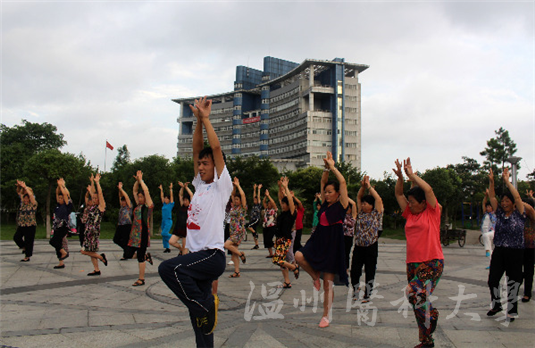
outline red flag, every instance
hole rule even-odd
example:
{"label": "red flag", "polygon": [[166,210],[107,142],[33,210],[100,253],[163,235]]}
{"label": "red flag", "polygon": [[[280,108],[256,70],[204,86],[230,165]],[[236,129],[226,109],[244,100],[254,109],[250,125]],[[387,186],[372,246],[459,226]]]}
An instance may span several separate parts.
{"label": "red flag", "polygon": [[106,147],[110,149],[111,150],[115,149],[114,148],[107,140],[106,143]]}

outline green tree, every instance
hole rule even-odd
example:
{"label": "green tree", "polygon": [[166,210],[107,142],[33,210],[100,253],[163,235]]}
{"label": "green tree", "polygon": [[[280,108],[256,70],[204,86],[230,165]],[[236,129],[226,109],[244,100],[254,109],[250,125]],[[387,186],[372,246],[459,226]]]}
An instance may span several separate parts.
{"label": "green tree", "polygon": [[[0,170],[2,178],[1,182],[0,199],[2,211],[15,212],[18,205],[18,197],[15,190],[15,184],[17,179],[26,180],[29,186],[35,188],[36,184],[28,180],[28,178],[24,170],[26,162],[37,153],[52,149],[58,149],[66,145],[63,134],[57,133],[57,129],[54,125],[47,123],[33,123],[26,120],[22,120],[22,124],[9,127],[0,123]],[[7,221],[9,221],[10,212],[7,215]]]}
{"label": "green tree", "polygon": [[83,157],[67,153],[62,153],[56,149],[47,149],[36,154],[26,161],[24,169],[31,181],[37,183],[33,185],[44,195],[46,194],[45,209],[47,236],[50,237],[51,225],[51,199],[53,194],[55,199],[55,191],[57,183],[57,179],[64,178],[71,194],[71,198],[75,199],[73,196],[77,191],[77,187],[70,185],[81,178],[82,174],[87,172],[85,160]]}
{"label": "green tree", "polygon": [[457,208],[462,203],[461,194],[461,185],[462,183],[460,178],[454,170],[450,168],[442,168],[438,167],[433,169],[428,170],[421,176],[432,188],[439,203],[443,208],[442,218],[445,223],[448,223],[450,217],[453,216]]}
{"label": "green tree", "polygon": [[492,167],[495,172],[495,174],[500,175],[503,170],[507,158],[513,156],[517,151],[515,142],[511,138],[508,131],[501,127],[496,132],[495,130],[496,137],[487,141],[487,146],[484,150],[480,152],[480,155],[485,157],[484,166],[487,169]]}
{"label": "green tree", "polygon": [[114,161],[112,166],[111,171],[116,171],[122,168],[130,163],[130,153],[128,149],[126,144],[121,147],[117,148],[117,155]]}

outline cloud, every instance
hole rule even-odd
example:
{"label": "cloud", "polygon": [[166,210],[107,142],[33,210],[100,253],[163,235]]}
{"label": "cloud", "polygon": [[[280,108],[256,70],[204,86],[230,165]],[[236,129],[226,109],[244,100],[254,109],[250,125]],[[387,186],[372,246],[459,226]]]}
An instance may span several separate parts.
{"label": "cloud", "polygon": [[[2,61],[2,122],[8,125],[20,124],[21,119],[55,124],[68,142],[67,151],[84,154],[95,164],[104,162],[104,146],[106,138],[115,146],[127,145],[134,159],[156,153],[172,158],[176,153],[179,106],[170,99],[224,93],[232,90],[237,64],[262,69],[263,57],[269,55],[301,63],[306,59],[330,59],[343,56],[348,62],[371,65],[359,77],[362,87],[362,168],[379,179],[385,169],[389,171],[395,158],[411,155],[419,170],[461,162],[464,155],[483,161],[479,153],[498,128],[505,127],[518,145],[518,155],[524,158],[521,179],[535,167],[534,75],[534,15],[532,3],[444,2],[267,2],[258,1],[236,2],[45,2],[10,2],[2,4]],[[108,169],[112,163],[113,151],[108,153]]]}

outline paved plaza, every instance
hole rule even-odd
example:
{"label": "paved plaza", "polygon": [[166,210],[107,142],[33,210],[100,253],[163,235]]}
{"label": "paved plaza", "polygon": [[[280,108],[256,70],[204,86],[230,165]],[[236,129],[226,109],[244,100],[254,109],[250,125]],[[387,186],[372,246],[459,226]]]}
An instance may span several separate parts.
{"label": "paved plaza", "polygon": [[[18,262],[23,257],[13,241],[0,241],[1,303],[0,346],[21,348],[38,347],[70,348],[79,347],[195,347],[195,340],[186,308],[162,282],[157,271],[158,263],[177,254],[164,254],[159,240],[153,240],[150,250],[154,259],[154,267],[147,264],[146,286],[131,287],[138,276],[137,260],[119,261],[122,255],[121,249],[109,240],[101,241],[101,252],[106,253],[110,265],[100,264],[102,276],[87,277],[93,269],[89,258],[76,252],[78,244],[77,238],[70,238],[70,254],[65,269],[52,269],[57,262],[54,250],[45,240],[37,240],[34,255],[28,263]],[[215,347],[412,347],[418,344],[418,331],[413,313],[402,294],[406,283],[404,242],[380,238],[379,255],[376,278],[377,292],[370,303],[352,302],[346,286],[336,286],[331,326],[324,329],[317,328],[322,315],[321,297],[313,291],[311,279],[304,271],[298,281],[291,276],[293,288],[280,290],[275,286],[282,281],[281,271],[266,258],[266,249],[250,250],[254,244],[250,240],[241,244],[247,256],[247,263],[240,266],[242,277],[234,279],[228,277],[234,270],[229,264],[219,283],[220,311],[215,337]],[[512,323],[505,322],[503,314],[495,318],[486,317],[490,300],[487,284],[487,260],[474,230],[463,249],[455,243],[443,248],[445,257],[445,270],[436,290],[433,305],[440,310],[439,325],[434,335],[436,347],[535,347],[535,301],[519,304],[519,318]]]}

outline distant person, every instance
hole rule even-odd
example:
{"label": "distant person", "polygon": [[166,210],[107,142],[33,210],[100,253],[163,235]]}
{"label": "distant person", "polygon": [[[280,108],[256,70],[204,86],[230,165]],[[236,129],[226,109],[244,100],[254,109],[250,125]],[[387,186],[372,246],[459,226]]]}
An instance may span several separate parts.
{"label": "distant person", "polygon": [[[334,291],[333,287],[335,274],[338,274],[341,282],[348,285],[347,270],[345,266],[345,254],[343,228],[343,221],[349,204],[346,180],[336,167],[331,153],[328,151],[324,160],[325,168],[321,180],[321,198],[323,203],[319,212],[319,223],[315,231],[304,246],[295,255],[296,261],[311,277],[313,281],[313,286],[316,291],[321,291],[320,275],[323,271],[323,287],[324,291],[323,314],[319,324],[320,328],[328,327],[332,321],[331,312],[334,296]],[[337,181],[329,181],[329,172],[333,172],[336,177]]]}
{"label": "distant person", "polygon": [[393,169],[398,178],[395,188],[396,199],[402,211],[402,216],[407,220],[405,224],[407,276],[408,284],[406,291],[407,297],[413,308],[418,326],[420,344],[416,347],[434,347],[433,333],[436,329],[438,322],[439,311],[431,305],[430,298],[441,277],[444,266],[444,258],[440,242],[440,232],[441,208],[431,186],[414,173],[409,157],[403,164],[405,173],[414,186],[404,196],[403,189],[404,180],[401,163],[396,159],[396,169]]}
{"label": "distant person", "polygon": [[295,235],[295,230],[292,238],[292,231],[297,218],[296,203],[288,187],[288,177],[283,177],[278,181],[281,189],[279,197],[280,202],[281,212],[277,217],[276,231],[275,234],[276,239],[275,246],[275,255],[272,260],[273,264],[279,266],[283,275],[284,282],[281,288],[290,288],[292,287],[289,276],[289,271],[293,272],[296,279],[299,277],[299,266],[292,263],[293,260],[288,258],[289,251],[292,250],[292,240]]}
{"label": "distant person", "polygon": [[354,244],[354,238],[355,228],[357,213],[357,207],[356,203],[350,198],[348,198],[349,204],[344,221],[343,226],[344,234],[345,256],[346,268],[349,272],[350,264],[350,256],[352,248]]}
{"label": "distant person", "polygon": [[[358,300],[360,277],[364,266],[366,279],[363,303],[369,302],[373,289],[378,257],[378,232],[381,225],[383,214],[383,203],[381,198],[374,188],[370,185],[369,176],[364,176],[359,190],[357,196],[357,216],[355,228],[355,245],[353,255],[351,270],[351,282],[354,292],[354,299]],[[369,194],[365,195],[365,190],[369,190]]]}
{"label": "distant person", "polygon": [[314,232],[316,228],[319,223],[319,217],[318,213],[321,208],[322,202],[320,193],[316,193],[314,202],[313,203],[313,219],[312,223],[311,234],[314,233]]}
{"label": "distant person", "polygon": [[481,237],[485,250],[485,255],[489,260],[488,265],[485,269],[490,269],[490,259],[493,248],[494,233],[496,222],[496,216],[493,209],[491,203],[487,201],[489,193],[487,188],[482,204],[484,212],[484,215],[482,220],[481,229],[482,234]]}
{"label": "distant person", "polygon": [[527,193],[528,196],[525,201],[524,206],[526,212],[527,218],[525,222],[524,233],[524,253],[523,272],[524,294],[522,298],[522,302],[529,302],[532,296],[532,291],[534,275],[535,243],[535,209],[534,211],[535,201],[532,190],[528,190]]}
{"label": "distant person", "polygon": [[230,224],[229,229],[230,235],[224,244],[224,248],[232,252],[232,257],[231,255],[234,267],[234,273],[229,276],[231,278],[236,278],[240,277],[240,259],[245,265],[246,261],[245,253],[239,251],[239,247],[246,234],[245,223],[245,218],[247,211],[246,197],[244,192],[239,183],[239,179],[235,176],[233,183],[233,190],[231,194],[232,200],[232,205],[229,213],[230,219]]}
{"label": "distant person", "polygon": [[73,206],[69,191],[66,187],[65,180],[61,178],[57,180],[56,196],[57,204],[54,213],[53,228],[54,232],[49,242],[49,244],[55,248],[57,257],[60,262],[55,268],[65,268],[63,261],[69,257],[69,252],[65,250],[63,243],[69,231],[69,216],[73,209]]}
{"label": "distant person", "polygon": [[128,245],[129,246],[127,258],[132,258],[135,252],[137,255],[139,274],[138,278],[131,286],[141,286],[145,285],[145,275],[146,261],[153,265],[152,255],[146,251],[150,245],[150,223],[151,217],[154,207],[147,185],[143,182],[143,173],[139,169],[134,177],[136,179],[133,190],[133,195],[136,202],[136,206],[133,212],[132,228]]}
{"label": "distant person", "polygon": [[262,184],[254,184],[253,189],[253,204],[249,215],[250,219],[248,224],[246,226],[247,230],[251,231],[254,239],[255,245],[252,249],[259,249],[258,238],[257,227],[260,221],[261,215],[261,211],[262,207],[260,203],[260,191],[262,187]]}
{"label": "distant person", "polygon": [[173,246],[179,250],[179,255],[184,255],[187,251],[186,247],[187,227],[187,216],[191,198],[193,195],[192,191],[188,188],[189,182],[183,183],[179,181],[178,183],[180,187],[179,194],[179,202],[180,206],[177,210],[177,217],[175,227],[173,233],[168,243]]}
{"label": "distant person", "polygon": [[274,200],[270,197],[268,188],[264,191],[263,205],[264,209],[263,220],[263,238],[264,248],[268,248],[269,254],[266,258],[273,258],[274,254],[273,249],[274,244],[273,239],[275,235],[276,227],[277,207]]}
{"label": "distant person", "polygon": [[87,188],[91,196],[92,203],[88,210],[85,222],[84,240],[81,254],[89,256],[94,267],[94,271],[86,275],[90,276],[97,276],[101,275],[98,263],[99,259],[106,267],[108,262],[104,253],[98,255],[99,247],[100,227],[103,214],[105,211],[106,205],[100,183],[101,176],[98,172],[95,176],[91,175],[91,184]]}
{"label": "distant person", "polygon": [[21,201],[17,215],[17,229],[13,238],[15,242],[25,255],[21,262],[29,262],[33,254],[34,242],[36,231],[36,212],[38,204],[36,200],[32,189],[26,185],[24,181],[17,180],[16,189]]}
{"label": "distant person", "polygon": [[119,213],[118,223],[116,229],[115,235],[112,241],[123,249],[123,257],[119,260],[128,260],[129,251],[128,253],[128,242],[130,237],[130,233],[132,229],[132,204],[130,199],[127,193],[123,188],[123,183],[119,182],[117,187],[119,191],[119,198],[121,206]]}
{"label": "distant person", "polygon": [[[159,267],[159,273],[163,281],[188,308],[191,322],[195,334],[197,347],[214,347],[214,337],[213,333],[217,324],[219,299],[216,292],[217,280],[225,270],[224,235],[224,224],[225,208],[233,189],[232,181],[227,168],[219,140],[209,119],[212,102],[205,97],[195,101],[195,107],[189,106],[197,120],[192,142],[195,179],[192,183],[195,189],[188,213],[187,245],[189,253],[162,262]],[[205,128],[210,147],[204,149],[203,128]]]}
{"label": "distant person", "polygon": [[297,203],[296,207],[297,217],[295,223],[295,232],[296,230],[294,241],[292,245],[293,253],[294,253],[299,250],[302,246],[301,242],[303,229],[303,223],[305,211],[305,209],[302,203],[295,195],[293,191],[292,190],[292,195]]}
{"label": "distant person", "polygon": [[164,253],[171,253],[169,242],[171,235],[170,231],[173,225],[172,215],[172,211],[174,207],[173,183],[171,183],[169,187],[170,194],[165,196],[162,185],[159,186],[161,199],[163,205],[162,208],[162,216],[161,231],[162,241],[164,249]]}
{"label": "distant person", "polygon": [[491,168],[489,175],[489,199],[496,214],[497,219],[495,231],[494,242],[495,247],[491,259],[488,283],[491,296],[491,309],[486,315],[493,316],[502,311],[501,299],[500,295],[501,291],[500,281],[505,272],[507,279],[507,310],[506,321],[513,322],[518,315],[518,298],[519,289],[523,279],[522,270],[524,251],[524,228],[526,217],[524,205],[517,190],[509,180],[509,173],[508,168],[504,168],[502,176],[505,185],[508,190],[503,194],[499,205],[495,196],[494,185],[494,176]]}

